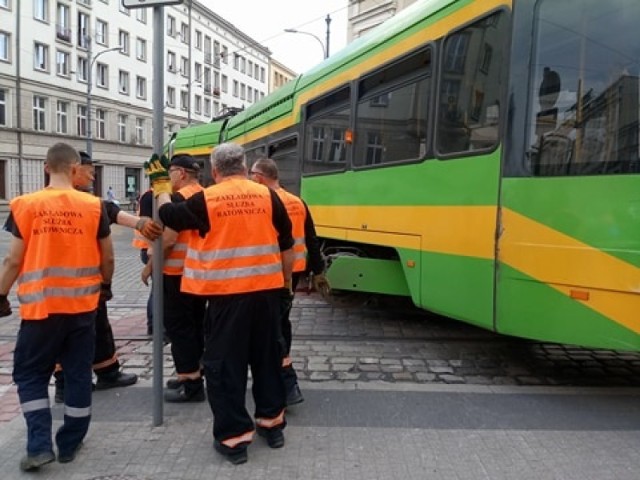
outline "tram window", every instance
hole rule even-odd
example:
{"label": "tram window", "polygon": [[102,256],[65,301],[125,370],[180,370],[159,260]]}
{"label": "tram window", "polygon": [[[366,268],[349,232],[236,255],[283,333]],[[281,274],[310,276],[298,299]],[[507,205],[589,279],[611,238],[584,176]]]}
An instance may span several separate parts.
{"label": "tram window", "polygon": [[438,99],[436,149],[440,155],[464,154],[472,151],[492,149],[498,144],[500,108],[499,103],[502,88],[503,72],[502,68],[505,63],[505,40],[509,35],[506,15],[502,12],[497,12],[449,36],[444,40]]}
{"label": "tram window", "polygon": [[531,68],[529,109],[527,117],[527,157],[531,174],[538,176],[590,175],[640,173],[639,154],[640,150],[639,133],[640,105],[639,97],[640,53],[636,36],[637,25],[640,21],[640,3],[636,0],[613,0],[606,2],[595,0],[584,0],[579,10],[564,2],[545,0],[540,2],[535,23],[533,68]]}
{"label": "tram window", "polygon": [[359,81],[353,165],[362,167],[406,161],[413,161],[424,157],[426,153],[427,137],[427,124],[429,103],[431,64],[431,49],[423,49],[399,61],[385,66]]}
{"label": "tram window", "polygon": [[263,157],[267,155],[267,151],[265,146],[258,146],[260,147],[248,148],[246,151],[246,156],[247,164],[250,165],[254,163],[257,159]]}
{"label": "tram window", "polygon": [[343,170],[346,166],[347,150],[346,134],[350,124],[350,89],[346,87],[324,98],[319,99],[308,105],[306,110],[308,120],[305,125],[305,136],[303,166],[303,173],[317,173],[337,171]]}
{"label": "tram window", "polygon": [[298,194],[300,190],[299,182],[300,174],[299,158],[297,148],[297,138],[295,137],[286,140],[271,144],[269,147],[269,157],[275,161],[278,167],[280,184],[288,191]]}

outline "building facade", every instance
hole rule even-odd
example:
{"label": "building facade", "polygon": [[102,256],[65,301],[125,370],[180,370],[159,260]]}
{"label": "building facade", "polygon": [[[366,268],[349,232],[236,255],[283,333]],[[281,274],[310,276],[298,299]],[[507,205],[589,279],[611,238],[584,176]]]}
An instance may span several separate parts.
{"label": "building facade", "polygon": [[[47,149],[56,142],[65,141],[80,150],[87,150],[89,142],[97,168],[95,194],[104,197],[108,188],[112,187],[118,199],[126,203],[148,186],[141,165],[152,154],[153,8],[126,9],[120,0],[0,0],[0,207],[17,195],[40,189],[45,183],[43,163]],[[185,0],[184,4],[164,8],[164,137],[189,124],[203,123],[231,108],[243,108],[264,97],[269,91],[271,52],[196,0]]]}
{"label": "building facade", "polygon": [[349,5],[347,41],[350,42],[382,23],[393,16],[399,11],[414,3],[417,0],[352,0]]}
{"label": "building facade", "polygon": [[298,74],[281,63],[272,58],[270,62],[269,87],[270,92],[274,91],[298,76]]}

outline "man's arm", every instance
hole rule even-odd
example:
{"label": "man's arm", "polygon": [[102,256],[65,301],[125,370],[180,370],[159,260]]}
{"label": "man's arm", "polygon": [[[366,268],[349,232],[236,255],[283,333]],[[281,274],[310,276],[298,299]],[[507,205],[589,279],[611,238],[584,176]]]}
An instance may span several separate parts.
{"label": "man's arm", "polygon": [[199,231],[200,235],[204,236],[210,229],[209,219],[204,194],[203,192],[198,192],[185,201],[178,203],[169,202],[162,205],[159,209],[159,216],[163,224],[177,232],[194,229]]}
{"label": "man's arm", "polygon": [[98,239],[101,254],[100,269],[102,277],[102,283],[111,284],[115,265],[113,246],[111,236]]}
{"label": "man's arm", "polygon": [[8,252],[0,268],[0,295],[8,295],[19,274],[24,257],[25,251],[25,247],[23,239],[13,235]]}

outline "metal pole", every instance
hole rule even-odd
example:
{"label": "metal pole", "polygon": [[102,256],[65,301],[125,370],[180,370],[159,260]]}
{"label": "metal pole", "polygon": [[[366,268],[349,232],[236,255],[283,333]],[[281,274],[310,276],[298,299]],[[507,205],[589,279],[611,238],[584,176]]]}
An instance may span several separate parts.
{"label": "metal pole", "polygon": [[[86,153],[91,157],[93,156],[92,151],[92,117],[91,113],[92,103],[92,87],[93,77],[92,73],[94,58],[92,58],[92,40],[91,36],[87,34],[86,36],[88,44],[88,59],[87,66],[88,64],[87,79],[87,128],[86,149]],[[89,32],[89,28],[87,25],[87,33]]]}
{"label": "metal pole", "polygon": [[[163,266],[162,241],[161,237],[153,242],[153,248],[154,254],[152,258],[153,274],[152,272],[153,310],[153,426],[160,426],[163,422],[163,307],[162,285],[163,279],[162,272]],[[153,151],[159,155],[163,152],[164,135],[163,124],[164,92],[164,8],[160,6],[153,6],[153,83],[152,87],[153,103],[153,120],[152,125]],[[158,205],[157,200],[154,196],[153,203],[153,219],[159,222]]]}
{"label": "metal pole", "polygon": [[16,107],[18,155],[18,194],[23,195],[23,140],[22,111],[21,104],[22,106],[21,67],[21,11],[20,2],[16,2],[16,52],[15,56],[16,60]]}
{"label": "metal pole", "polygon": [[188,118],[188,125],[192,124],[191,123],[192,81],[192,8],[193,0],[188,0],[188,36],[189,34],[188,43],[188,99],[187,106]]}
{"label": "metal pole", "polygon": [[325,54],[325,58],[328,58],[330,54],[330,28],[331,18],[329,14],[328,13],[325,20],[327,26],[326,31],[326,35]]}

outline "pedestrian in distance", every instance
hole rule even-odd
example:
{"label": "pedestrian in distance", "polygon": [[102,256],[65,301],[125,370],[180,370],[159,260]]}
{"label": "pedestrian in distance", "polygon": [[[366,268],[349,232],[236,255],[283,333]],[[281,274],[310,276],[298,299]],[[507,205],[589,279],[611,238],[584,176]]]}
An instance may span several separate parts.
{"label": "pedestrian in distance", "polygon": [[92,362],[94,356],[96,311],[101,293],[108,290],[114,270],[114,257],[107,214],[99,199],[73,188],[72,177],[80,165],[80,156],[70,145],[59,143],[48,149],[45,167],[50,176],[50,184],[42,190],[17,197],[11,201],[10,208],[13,220],[12,241],[0,272],[0,316],[11,315],[11,308],[7,296],[14,283],[18,283],[21,322],[14,352],[13,380],[17,385],[19,401],[27,426],[27,454],[19,461],[22,471],[36,470],[55,459],[52,438],[52,418],[47,388],[57,360],[61,361],[65,374],[64,421],[55,436],[59,462],[65,463],[73,460],[88,430],[91,416]]}
{"label": "pedestrian in distance", "polygon": [[[215,184],[179,203],[171,203],[168,195],[171,190],[167,169],[167,160],[154,157],[144,165],[160,204],[159,215],[165,225],[177,231],[191,230],[180,290],[205,297],[208,303],[205,330],[205,349],[203,360],[208,400],[214,417],[213,432],[215,450],[235,465],[247,461],[247,448],[256,432],[265,438],[270,448],[284,447],[285,409],[285,391],[280,371],[282,354],[279,341],[280,292],[285,285],[290,289],[293,260],[291,221],[282,202],[275,192],[248,179],[244,148],[232,143],[225,143],[216,147],[211,154],[212,172]],[[245,401],[248,367],[252,373],[255,423],[247,411]]]}
{"label": "pedestrian in distance", "polygon": [[[102,390],[133,385],[137,382],[138,378],[136,374],[123,372],[116,353],[116,347],[111,326],[108,317],[107,301],[112,298],[111,285],[104,285],[104,291],[98,304],[96,320],[95,352],[93,366],[93,370],[97,378],[95,386],[96,390]],[[117,224],[131,228],[137,228],[146,239],[153,241],[162,234],[162,227],[147,217],[141,218],[122,211],[118,205],[109,201],[103,201],[110,224]],[[80,151],[81,162],[79,167],[75,169],[72,181],[75,188],[81,191],[90,192],[95,176],[95,167],[92,159],[87,153]],[[54,402],[59,403],[64,403],[64,377],[61,366],[56,366]]]}
{"label": "pedestrian in distance", "polygon": [[[167,390],[164,394],[165,401],[174,403],[201,402],[205,400],[204,382],[201,371],[201,362],[204,349],[204,338],[203,325],[206,301],[203,296],[187,293],[180,290],[190,231],[186,230],[179,233],[170,228],[165,228],[162,239],[162,253],[164,261],[163,276],[163,315],[165,332],[171,343],[171,351],[178,378],[167,380]],[[182,202],[204,189],[198,182],[200,166],[190,155],[183,154],[172,157],[168,170],[173,191],[171,202]],[[146,285],[152,273],[152,261],[148,261],[141,274],[142,280]],[[153,257],[153,250],[149,247],[149,259]]]}
{"label": "pedestrian in distance", "polygon": [[[291,292],[295,292],[300,279],[306,275],[307,269],[311,272],[311,283],[316,291],[328,294],[330,289],[329,283],[324,274],[325,266],[311,213],[303,200],[284,189],[280,184],[277,164],[271,158],[260,158],[253,165],[250,171],[250,177],[256,182],[264,185],[276,192],[284,204],[292,223],[294,242],[294,260]],[[292,327],[290,319],[293,297],[289,289],[283,289],[281,299],[281,329],[285,346],[282,361],[282,375],[287,394],[286,399],[288,407],[300,403],[304,400],[298,384],[297,377],[290,354],[292,339]]]}

